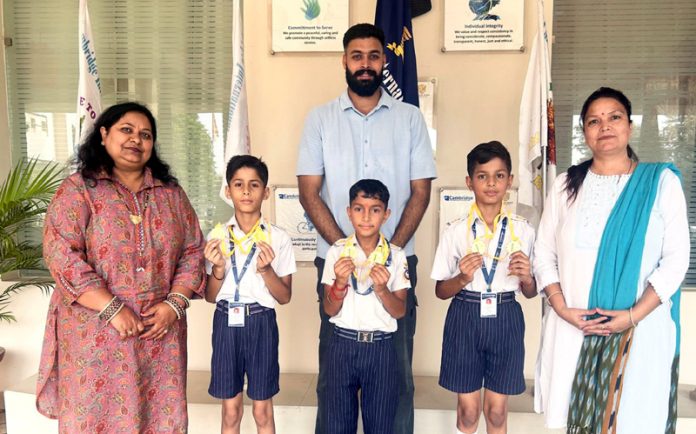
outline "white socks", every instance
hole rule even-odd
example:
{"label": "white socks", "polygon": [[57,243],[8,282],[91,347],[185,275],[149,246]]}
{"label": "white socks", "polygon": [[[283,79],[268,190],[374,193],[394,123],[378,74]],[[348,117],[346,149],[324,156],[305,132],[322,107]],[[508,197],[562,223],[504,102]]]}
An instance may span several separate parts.
{"label": "white socks", "polygon": [[[455,428],[456,434],[467,434],[465,433],[464,433],[457,428]],[[473,434],[479,434],[476,432],[472,432],[474,433],[470,433]]]}

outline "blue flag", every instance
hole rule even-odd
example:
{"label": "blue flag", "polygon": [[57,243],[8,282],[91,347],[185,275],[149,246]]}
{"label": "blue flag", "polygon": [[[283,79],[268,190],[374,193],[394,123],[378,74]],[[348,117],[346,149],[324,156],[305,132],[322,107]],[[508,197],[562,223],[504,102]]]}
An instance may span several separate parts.
{"label": "blue flag", "polygon": [[384,69],[382,86],[393,98],[418,106],[418,84],[415,51],[409,4],[408,0],[378,0],[376,8],[375,25],[383,30],[385,37],[385,51],[387,62]]}

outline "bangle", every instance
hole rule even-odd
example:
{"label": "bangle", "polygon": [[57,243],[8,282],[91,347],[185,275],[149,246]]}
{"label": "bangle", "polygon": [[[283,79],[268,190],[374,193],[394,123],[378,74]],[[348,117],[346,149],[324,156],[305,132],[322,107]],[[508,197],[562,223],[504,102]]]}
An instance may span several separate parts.
{"label": "bangle", "polygon": [[121,302],[114,312],[106,321],[108,323],[110,323],[117,314],[122,310],[125,305],[125,304]]}
{"label": "bangle", "polygon": [[114,296],[105,307],[101,310],[97,316],[100,320],[108,323],[118,314],[123,307],[123,303],[118,297]]}
{"label": "bangle", "polygon": [[186,315],[185,311],[179,304],[168,299],[167,299],[163,301],[163,302],[172,308],[176,314],[178,320],[182,319]]}
{"label": "bangle", "polygon": [[219,278],[219,277],[216,276],[214,272],[214,268],[211,269],[211,274],[216,280],[221,281],[225,278],[225,274],[223,271],[223,276]]}
{"label": "bangle", "polygon": [[552,306],[550,302],[550,299],[554,296],[560,294],[562,295],[562,291],[560,290],[557,291],[551,294],[546,297],[547,304],[550,306]]}
{"label": "bangle", "polygon": [[109,307],[113,303],[114,303],[117,298],[118,297],[114,296],[112,298],[97,315],[99,317],[101,317],[103,314]]}
{"label": "bangle", "polygon": [[167,295],[167,300],[173,301],[177,299],[182,300],[184,304],[184,309],[190,308],[191,304],[190,299],[184,295],[180,293],[174,292],[172,292]]}
{"label": "bangle", "polygon": [[632,307],[630,307],[629,310],[629,318],[632,325],[633,328],[634,326],[634,329],[637,325],[634,321],[632,314]]}

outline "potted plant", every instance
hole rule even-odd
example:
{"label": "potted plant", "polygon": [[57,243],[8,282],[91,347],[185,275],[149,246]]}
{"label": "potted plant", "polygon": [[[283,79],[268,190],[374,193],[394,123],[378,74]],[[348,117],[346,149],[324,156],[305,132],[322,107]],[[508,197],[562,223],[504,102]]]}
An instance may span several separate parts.
{"label": "potted plant", "polygon": [[[12,295],[29,286],[37,287],[47,293],[53,288],[53,281],[42,263],[42,249],[40,243],[32,242],[31,237],[27,235],[31,229],[41,227],[47,207],[62,179],[62,167],[56,163],[42,164],[37,159],[21,160],[10,171],[0,187],[0,277],[4,280],[16,281],[0,292],[0,323],[17,321],[9,308]],[[0,361],[4,353],[4,349],[0,348]]]}

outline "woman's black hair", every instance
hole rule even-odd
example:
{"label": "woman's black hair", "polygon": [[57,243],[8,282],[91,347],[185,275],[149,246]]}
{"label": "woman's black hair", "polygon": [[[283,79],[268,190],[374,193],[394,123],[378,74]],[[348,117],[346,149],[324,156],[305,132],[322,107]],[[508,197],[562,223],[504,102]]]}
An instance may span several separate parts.
{"label": "woman's black hair", "polygon": [[125,115],[130,112],[139,113],[147,117],[150,123],[153,140],[153,147],[151,155],[145,166],[150,168],[153,177],[165,183],[178,184],[178,180],[172,175],[170,166],[159,157],[156,150],[157,131],[155,118],[147,107],[135,102],[124,102],[112,106],[106,109],[97,119],[92,130],[80,146],[74,160],[77,169],[86,180],[96,181],[97,175],[102,171],[113,174],[114,162],[102,144],[101,128],[104,127],[107,131]]}
{"label": "woman's black hair", "polygon": [[[629,124],[632,123],[631,117],[632,109],[630,101],[622,91],[607,87],[601,87],[595,91],[585,100],[580,113],[580,126],[584,128],[584,122],[588,109],[593,102],[600,98],[610,98],[615,100],[623,106],[628,116]],[[572,203],[577,197],[579,190],[582,185],[592,163],[594,159],[590,158],[582,163],[572,166],[567,170],[567,176],[565,184],[565,190],[568,194],[569,202]],[[629,144],[627,147],[627,153],[629,158],[634,161],[638,162],[638,157]]]}

